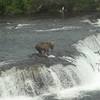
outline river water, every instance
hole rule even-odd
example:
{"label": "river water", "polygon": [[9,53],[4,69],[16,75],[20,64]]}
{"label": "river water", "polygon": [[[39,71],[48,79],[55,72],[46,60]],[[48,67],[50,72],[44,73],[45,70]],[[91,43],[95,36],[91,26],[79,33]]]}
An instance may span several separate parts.
{"label": "river water", "polygon": [[[94,21],[94,19],[92,20],[86,17],[75,17],[77,18],[63,19],[51,19],[53,18],[45,19],[6,19],[0,20],[0,100],[56,100],[99,100],[100,98],[99,94],[100,92],[100,86],[99,88],[100,80],[100,25],[100,20],[99,18]],[[42,41],[53,41],[55,42],[55,46],[54,50],[48,58],[40,57],[39,58],[37,55],[33,55],[37,52],[34,48],[34,47],[37,42],[41,42]]]}

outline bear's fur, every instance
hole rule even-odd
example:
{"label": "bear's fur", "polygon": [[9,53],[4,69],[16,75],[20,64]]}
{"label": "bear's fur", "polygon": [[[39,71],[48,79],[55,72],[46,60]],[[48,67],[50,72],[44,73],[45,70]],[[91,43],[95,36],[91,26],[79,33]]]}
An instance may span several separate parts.
{"label": "bear's fur", "polygon": [[49,53],[50,48],[52,51],[54,47],[54,42],[41,42],[35,45],[35,49],[37,50],[39,54],[47,56]]}

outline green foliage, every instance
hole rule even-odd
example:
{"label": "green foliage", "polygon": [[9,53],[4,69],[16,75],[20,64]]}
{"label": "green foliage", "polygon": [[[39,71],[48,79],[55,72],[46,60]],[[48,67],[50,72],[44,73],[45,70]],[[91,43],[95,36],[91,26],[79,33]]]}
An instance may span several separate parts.
{"label": "green foliage", "polygon": [[66,11],[70,13],[73,12],[84,12],[82,11],[86,12],[93,11],[95,10],[100,11],[100,0],[0,0],[0,14],[4,14],[7,15],[12,14],[10,15],[15,14],[29,14],[40,13],[44,12],[51,13],[58,13],[56,12],[60,13],[60,11],[64,5]]}
{"label": "green foliage", "polygon": [[6,0],[0,0],[0,14],[3,14],[5,12],[6,8]]}
{"label": "green foliage", "polygon": [[91,11],[95,10],[96,6],[95,4],[95,0],[77,0],[76,4],[75,2],[75,6],[74,10],[79,11],[83,11],[88,12],[86,11]]}

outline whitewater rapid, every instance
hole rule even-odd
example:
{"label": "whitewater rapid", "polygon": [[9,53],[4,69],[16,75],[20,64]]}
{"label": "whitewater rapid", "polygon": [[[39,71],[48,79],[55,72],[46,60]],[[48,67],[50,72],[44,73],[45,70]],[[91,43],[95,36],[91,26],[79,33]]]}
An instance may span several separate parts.
{"label": "whitewater rapid", "polygon": [[[59,99],[67,99],[69,100],[73,98],[81,98],[85,94],[81,92],[84,91],[89,91],[100,90],[99,83],[100,85],[100,35],[98,34],[93,35],[89,36],[82,40],[80,40],[76,43],[72,45],[79,53],[80,54],[72,57],[67,56],[59,57],[59,58],[64,60],[70,62],[71,64],[65,66],[61,64],[59,64],[51,66],[48,69],[46,66],[42,66],[42,67],[35,69],[39,71],[39,73],[37,73],[33,71],[32,70],[31,68],[22,70],[17,69],[14,67],[9,70],[5,71],[1,71],[0,82],[0,96],[1,94],[0,100],[18,100],[16,99],[23,100],[43,100],[48,96],[54,95],[54,98]],[[40,84],[39,81],[43,82],[43,85],[41,89],[38,84]],[[56,57],[52,55],[48,57],[54,57],[52,58]],[[27,94],[30,92],[31,95]],[[38,91],[39,95],[36,94]],[[34,78],[32,74],[34,73]],[[0,64],[4,64],[4,62]],[[39,80],[37,79],[40,79],[40,81]]]}

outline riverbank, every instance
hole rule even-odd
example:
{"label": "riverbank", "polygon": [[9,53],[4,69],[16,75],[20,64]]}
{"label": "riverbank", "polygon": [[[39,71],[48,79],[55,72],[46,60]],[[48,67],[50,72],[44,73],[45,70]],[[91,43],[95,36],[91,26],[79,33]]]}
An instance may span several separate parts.
{"label": "riverbank", "polygon": [[6,0],[8,1],[2,0],[4,1],[0,1],[0,14],[3,15],[7,15],[5,16],[12,15],[17,15],[22,14],[22,15],[24,14],[31,15],[44,13],[48,13],[54,15],[66,13],[68,14],[75,13],[87,12],[100,11],[100,2],[97,0],[90,0],[86,1],[82,0],[74,0],[76,1],[70,0],[53,0],[55,1],[49,0],[19,0],[15,1],[11,0]]}
{"label": "riverbank", "polygon": [[15,19],[21,20],[25,19],[26,20],[30,20],[43,19],[68,19],[78,17],[83,17],[95,19],[93,18],[97,19],[95,18],[100,18],[100,12],[91,12],[85,13],[87,12],[83,12],[79,13],[73,13],[65,14],[65,15],[63,18],[61,14],[54,15],[47,13],[43,13],[31,15],[25,15],[27,14],[23,15],[22,14],[16,15],[0,15],[0,22],[2,22],[2,21],[7,19],[8,20],[17,20]]}

